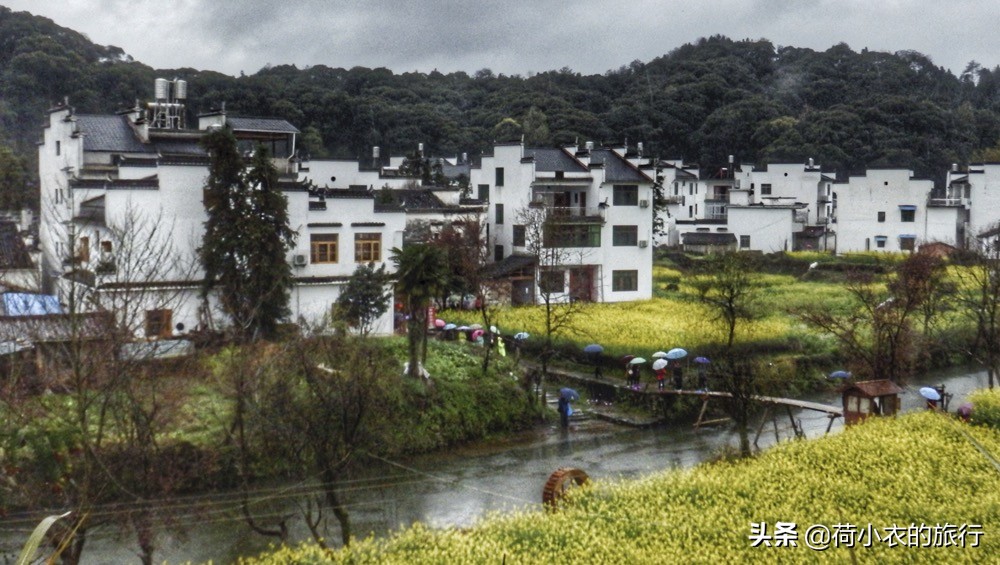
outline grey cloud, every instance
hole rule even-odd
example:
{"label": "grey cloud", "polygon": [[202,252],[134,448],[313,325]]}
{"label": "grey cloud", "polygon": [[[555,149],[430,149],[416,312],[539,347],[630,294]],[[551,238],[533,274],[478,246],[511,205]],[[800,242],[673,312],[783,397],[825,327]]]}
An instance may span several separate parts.
{"label": "grey cloud", "polygon": [[892,51],[912,49],[930,56],[936,63],[960,72],[971,58],[991,68],[1000,49],[1000,37],[991,30],[997,14],[992,0],[873,2],[867,0],[724,0],[697,2],[686,0],[627,0],[623,3],[598,0],[507,0],[396,0],[285,0],[210,1],[206,0],[68,0],[40,3],[33,0],[3,0],[11,8],[38,13],[88,35],[95,43],[114,44],[153,67],[192,67],[229,73],[254,72],[266,64],[387,67],[397,72],[475,70],[487,67],[510,75],[569,67],[584,73],[601,73],[637,59],[647,61],[700,37],[721,34],[734,38],[769,38],[773,43],[824,50],[843,41],[852,47]]}

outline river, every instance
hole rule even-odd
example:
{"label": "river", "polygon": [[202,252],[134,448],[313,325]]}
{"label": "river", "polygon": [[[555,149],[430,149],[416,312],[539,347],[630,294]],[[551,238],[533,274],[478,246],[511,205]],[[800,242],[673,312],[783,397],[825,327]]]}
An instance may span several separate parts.
{"label": "river", "polygon": [[[369,476],[349,482],[346,492],[356,536],[381,535],[419,521],[434,527],[468,526],[488,513],[539,507],[542,487],[550,473],[562,466],[582,468],[595,480],[633,478],[670,468],[686,468],[712,458],[728,446],[737,446],[737,436],[727,427],[693,428],[688,424],[648,429],[627,428],[595,419],[574,422],[566,432],[555,426],[540,427],[500,441],[488,442],[412,459],[403,464],[372,461]],[[155,560],[172,563],[203,562],[229,563],[239,556],[266,550],[271,540],[252,533],[241,518],[232,499],[224,496],[199,498],[175,514],[174,532],[161,534]],[[922,410],[926,404],[918,392],[919,387],[942,384],[954,395],[950,407],[953,412],[973,390],[987,386],[985,371],[951,370],[915,379],[901,396],[903,411]],[[122,538],[110,531],[97,531],[85,550],[84,563],[138,563],[131,537]],[[314,485],[276,485],[253,494],[258,514],[297,514],[294,495]],[[809,439],[824,435],[829,419],[821,413],[795,410],[794,414]],[[28,536],[23,529],[13,533],[0,520],[0,535],[5,547]],[[804,398],[811,401],[839,406],[840,396],[834,391]],[[779,437],[784,441],[794,436],[787,416],[777,418]],[[774,428],[769,423],[760,438],[760,448],[775,444]],[[309,538],[300,518],[294,518],[293,533],[297,539]],[[843,428],[842,419],[835,419],[831,433],[839,433]],[[334,540],[339,535],[334,527],[328,536]]]}

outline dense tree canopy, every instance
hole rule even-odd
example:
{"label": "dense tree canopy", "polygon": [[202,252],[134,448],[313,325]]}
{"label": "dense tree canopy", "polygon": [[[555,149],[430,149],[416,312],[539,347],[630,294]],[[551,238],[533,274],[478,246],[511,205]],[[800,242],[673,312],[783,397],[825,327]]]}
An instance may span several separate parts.
{"label": "dense tree canopy", "polygon": [[497,131],[497,125],[515,123],[528,141],[539,144],[644,142],[647,154],[697,161],[707,167],[721,166],[729,154],[744,162],[816,159],[818,163],[847,170],[873,165],[910,167],[922,176],[941,176],[952,162],[967,162],[976,151],[996,146],[1000,138],[1000,67],[971,62],[958,77],[917,52],[854,51],[844,43],[824,51],[775,45],[764,39],[735,41],[721,36],[706,37],[647,62],[636,61],[600,75],[583,75],[566,68],[524,76],[498,75],[486,68],[474,73],[394,73],[388,69],[268,66],[251,75],[236,77],[188,68],[156,70],[133,60],[118,47],[93,45],[83,35],[55,25],[52,21],[0,7],[0,142],[12,146],[33,173],[39,119],[49,105],[67,95],[80,112],[112,112],[151,95],[153,77],[182,78],[189,82],[188,110],[192,115],[224,104],[232,115],[278,115],[304,131],[302,147],[315,156],[367,157],[376,144],[384,155],[405,155],[424,142],[427,155],[479,155],[510,128]]}
{"label": "dense tree canopy", "polygon": [[246,163],[237,149],[236,139],[228,128],[208,132],[201,142],[212,157],[203,199],[208,217],[202,242],[198,250],[200,262],[205,272],[202,294],[206,298],[210,292],[217,291],[222,309],[230,319],[237,336],[248,339],[274,337],[279,322],[289,315],[288,294],[292,284],[291,269],[286,257],[297,234],[288,226],[287,201],[278,188],[278,174],[264,147],[258,147],[250,163]]}

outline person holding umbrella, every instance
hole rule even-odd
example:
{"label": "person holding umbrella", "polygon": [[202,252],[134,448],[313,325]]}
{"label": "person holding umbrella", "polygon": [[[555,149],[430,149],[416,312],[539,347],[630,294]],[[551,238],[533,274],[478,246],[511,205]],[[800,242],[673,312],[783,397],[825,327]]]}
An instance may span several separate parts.
{"label": "person holding umbrella", "polygon": [[674,348],[667,352],[664,357],[670,361],[672,367],[674,386],[677,391],[682,390],[683,386],[683,368],[680,360],[687,356],[687,352],[681,348]]}
{"label": "person holding umbrella", "polygon": [[561,425],[563,429],[568,429],[569,417],[572,413],[570,402],[579,399],[579,395],[574,389],[568,388],[561,388],[558,403],[558,410],[560,417]]}
{"label": "person holding umbrella", "polygon": [[652,366],[657,383],[658,390],[662,391],[665,387],[666,370],[669,363],[665,358],[659,358],[654,361]]}
{"label": "person holding umbrella", "polygon": [[600,356],[603,351],[603,347],[601,345],[594,343],[584,347],[584,351],[589,357],[594,366],[594,377],[599,380],[602,377],[601,362]]}
{"label": "person holding umbrella", "polygon": [[698,365],[698,390],[702,392],[708,392],[708,386],[707,365],[711,362],[708,358],[701,356],[694,358],[694,362]]}

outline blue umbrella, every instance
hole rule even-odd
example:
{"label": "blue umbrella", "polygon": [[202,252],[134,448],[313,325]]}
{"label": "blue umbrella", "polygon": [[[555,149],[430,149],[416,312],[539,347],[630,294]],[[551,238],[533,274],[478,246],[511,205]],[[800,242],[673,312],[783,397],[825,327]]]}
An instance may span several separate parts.
{"label": "blue umbrella", "polygon": [[851,377],[853,373],[846,371],[842,370],[838,370],[828,374],[829,378],[840,379],[846,379]]}
{"label": "blue umbrella", "polygon": [[519,332],[514,335],[514,339],[517,340],[525,340],[529,338],[530,334],[526,332]]}
{"label": "blue umbrella", "polygon": [[576,390],[567,387],[560,389],[560,398],[562,398],[573,401],[579,400],[580,396]]}
{"label": "blue umbrella", "polygon": [[687,352],[683,349],[679,348],[674,348],[666,353],[666,358],[671,360],[675,360],[680,359],[687,356]]}
{"label": "blue umbrella", "polygon": [[585,346],[583,350],[585,353],[596,354],[603,352],[603,347],[598,344],[592,344]]}
{"label": "blue umbrella", "polygon": [[941,399],[941,395],[939,394],[937,390],[931,387],[922,387],[919,392],[926,399],[932,401],[937,401]]}
{"label": "blue umbrella", "polygon": [[448,323],[441,329],[448,330],[452,330],[457,328],[456,324],[452,323]]}
{"label": "blue umbrella", "polygon": [[709,364],[710,360],[709,359],[705,357],[700,356],[693,359],[694,362],[700,364]]}

